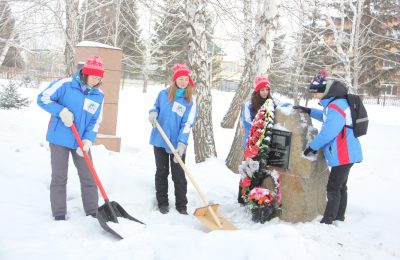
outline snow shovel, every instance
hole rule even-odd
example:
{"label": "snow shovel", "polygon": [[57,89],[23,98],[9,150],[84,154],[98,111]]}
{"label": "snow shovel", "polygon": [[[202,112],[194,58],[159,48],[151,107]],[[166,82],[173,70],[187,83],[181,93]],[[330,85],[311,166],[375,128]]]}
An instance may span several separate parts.
{"label": "snow shovel", "polygon": [[109,201],[108,197],[101,183],[95,170],[92,162],[90,158],[87,153],[83,149],[83,144],[75,125],[76,124],[72,124],[71,128],[74,135],[83,153],[85,160],[96,183],[105,202],[104,204],[97,209],[96,217],[100,224],[103,229],[108,232],[112,234],[119,239],[123,239],[124,238],[108,226],[106,222],[110,221],[118,223],[117,217],[122,217],[139,223],[144,224],[144,223],[129,215],[117,202],[113,201]]}
{"label": "snow shovel", "polygon": [[156,127],[171,150],[176,157],[180,165],[200,196],[205,206],[201,208],[197,208],[194,213],[194,214],[208,229],[212,231],[217,230],[237,230],[237,227],[236,227],[222,216],[218,211],[219,204],[209,204],[208,200],[207,200],[182,160],[178,153],[161,127],[157,121],[156,123]]}

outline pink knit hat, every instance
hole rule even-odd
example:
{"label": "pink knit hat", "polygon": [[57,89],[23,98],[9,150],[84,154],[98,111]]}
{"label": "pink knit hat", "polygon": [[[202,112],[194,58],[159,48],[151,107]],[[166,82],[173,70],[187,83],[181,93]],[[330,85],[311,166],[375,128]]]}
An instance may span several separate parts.
{"label": "pink knit hat", "polygon": [[101,58],[97,56],[93,56],[89,58],[88,58],[84,65],[82,69],[82,74],[87,75],[89,75],[103,77],[104,73],[104,64]]}
{"label": "pink knit hat", "polygon": [[184,64],[175,64],[173,67],[173,75],[172,80],[174,81],[181,76],[188,76],[189,78],[189,83],[192,88],[194,87],[194,83],[190,75],[190,71],[188,66]]}
{"label": "pink knit hat", "polygon": [[262,76],[258,76],[257,78],[256,76],[255,82],[256,88],[255,86],[255,91],[258,92],[263,88],[267,88],[269,90],[271,89],[270,84],[270,83],[267,77]]}

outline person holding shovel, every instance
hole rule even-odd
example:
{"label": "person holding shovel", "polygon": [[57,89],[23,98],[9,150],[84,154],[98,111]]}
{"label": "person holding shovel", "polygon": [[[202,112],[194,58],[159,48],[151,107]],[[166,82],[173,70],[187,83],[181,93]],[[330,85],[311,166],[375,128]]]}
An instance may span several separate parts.
{"label": "person holding shovel", "polygon": [[155,182],[156,195],[159,211],[163,214],[169,213],[168,186],[168,178],[170,167],[175,189],[175,207],[180,214],[187,215],[187,183],[184,171],[180,165],[160,133],[156,127],[157,121],[162,128],[180,156],[183,162],[185,161],[185,154],[190,131],[195,121],[197,114],[197,108],[196,99],[193,93],[194,87],[194,83],[190,75],[189,67],[184,64],[174,64],[173,71],[172,83],[170,87],[159,92],[158,96],[154,104],[149,113],[149,120],[153,127],[150,139],[150,144],[154,146],[154,151],[156,167]]}
{"label": "person holding shovel", "polygon": [[91,157],[90,149],[96,137],[102,118],[104,94],[99,88],[101,84],[104,72],[104,65],[102,59],[96,56],[91,56],[85,63],[71,78],[66,78],[54,81],[43,91],[39,95],[37,99],[38,105],[52,115],[48,127],[47,136],[47,140],[50,144],[51,165],[52,171],[50,190],[50,198],[52,213],[55,220],[65,220],[67,211],[66,198],[66,189],[68,174],[68,170],[69,156],[71,155],[79,176],[81,187],[81,193],[84,210],[86,215],[96,217],[98,205],[98,192],[96,184],[83,157],[83,153],[76,140],[70,128],[74,123],[83,141],[83,149]]}

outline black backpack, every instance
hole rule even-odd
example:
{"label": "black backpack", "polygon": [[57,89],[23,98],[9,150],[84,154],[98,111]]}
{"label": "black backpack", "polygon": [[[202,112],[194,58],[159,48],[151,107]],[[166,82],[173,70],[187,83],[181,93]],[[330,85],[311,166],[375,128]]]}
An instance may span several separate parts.
{"label": "black backpack", "polygon": [[359,95],[349,94],[347,94],[347,100],[350,107],[352,119],[352,122],[353,126],[352,126],[355,137],[359,137],[364,135],[367,134],[369,119],[368,121],[368,116],[367,111]]}
{"label": "black backpack", "polygon": [[349,105],[351,111],[352,121],[352,126],[350,126],[346,125],[346,127],[354,129],[353,130],[353,132],[356,138],[367,134],[369,119],[368,121],[368,116],[367,111],[359,95],[351,94],[347,94],[346,97],[336,97],[329,102],[330,103],[337,99],[345,98],[347,101]]}

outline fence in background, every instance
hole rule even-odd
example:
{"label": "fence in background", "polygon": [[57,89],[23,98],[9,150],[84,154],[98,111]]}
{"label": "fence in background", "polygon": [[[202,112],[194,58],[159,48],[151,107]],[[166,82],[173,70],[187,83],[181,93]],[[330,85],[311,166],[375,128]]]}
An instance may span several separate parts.
{"label": "fence in background", "polygon": [[383,96],[373,97],[364,97],[363,99],[363,103],[366,104],[373,105],[392,106],[400,106],[400,97],[392,96],[387,96],[381,95]]}
{"label": "fence in background", "polygon": [[3,79],[11,79],[28,81],[45,82],[43,81],[49,82],[65,77],[65,75],[60,74],[62,73],[47,72],[36,70],[20,70],[12,68],[8,69],[4,68],[0,68],[0,78]]}

